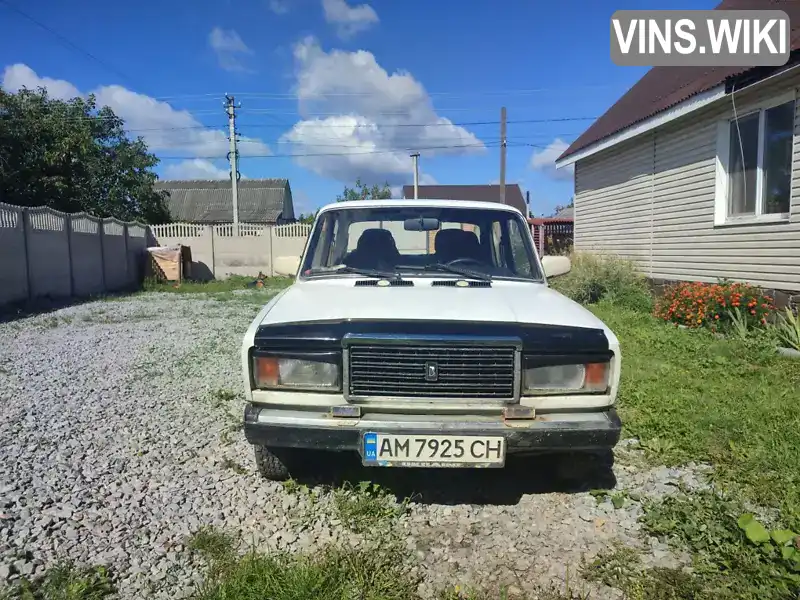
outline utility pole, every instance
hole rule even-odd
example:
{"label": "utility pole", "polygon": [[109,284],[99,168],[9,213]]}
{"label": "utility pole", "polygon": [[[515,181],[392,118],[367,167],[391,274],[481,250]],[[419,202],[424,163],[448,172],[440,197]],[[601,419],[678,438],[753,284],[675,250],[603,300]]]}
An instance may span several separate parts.
{"label": "utility pole", "polygon": [[506,204],[505,193],[506,165],[506,148],[507,144],[506,121],[506,107],[501,107],[500,128],[501,155],[500,160],[500,204]]}
{"label": "utility pole", "polygon": [[418,199],[419,175],[419,162],[418,162],[420,154],[418,152],[410,155],[413,161],[414,177],[414,199]]}
{"label": "utility pole", "polygon": [[239,235],[238,194],[238,177],[239,179],[237,141],[235,125],[235,120],[236,116],[235,112],[236,108],[234,96],[226,94],[226,110],[229,122],[229,138],[230,146],[228,156],[230,164],[230,170],[232,197],[233,233],[234,237]]}

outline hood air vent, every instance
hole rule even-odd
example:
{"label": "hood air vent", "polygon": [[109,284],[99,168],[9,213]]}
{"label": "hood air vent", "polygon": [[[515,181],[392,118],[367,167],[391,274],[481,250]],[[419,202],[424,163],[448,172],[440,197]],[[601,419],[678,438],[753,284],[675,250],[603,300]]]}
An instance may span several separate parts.
{"label": "hood air vent", "polygon": [[410,287],[414,285],[413,281],[409,280],[399,280],[377,279],[368,279],[366,280],[358,280],[354,283],[356,287],[387,287],[391,286],[406,287]]}
{"label": "hood air vent", "polygon": [[491,287],[491,281],[475,280],[458,280],[448,279],[446,280],[434,280],[431,287],[472,287],[487,288]]}

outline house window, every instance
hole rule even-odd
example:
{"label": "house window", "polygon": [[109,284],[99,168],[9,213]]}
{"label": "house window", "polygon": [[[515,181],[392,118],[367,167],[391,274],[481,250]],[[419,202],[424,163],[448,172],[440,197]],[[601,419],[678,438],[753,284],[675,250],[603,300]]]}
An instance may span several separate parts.
{"label": "house window", "polygon": [[723,155],[720,160],[726,162],[723,166],[725,212],[723,222],[751,218],[764,218],[787,217],[790,210],[792,153],[795,106],[795,100],[755,110],[723,124],[727,130],[720,131],[724,145],[720,150]]}

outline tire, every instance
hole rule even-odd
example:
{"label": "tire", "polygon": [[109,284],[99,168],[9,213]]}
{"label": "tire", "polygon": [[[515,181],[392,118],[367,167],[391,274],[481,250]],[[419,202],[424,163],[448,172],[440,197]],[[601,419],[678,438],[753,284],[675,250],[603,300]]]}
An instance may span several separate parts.
{"label": "tire", "polygon": [[286,451],[258,445],[254,445],[254,451],[256,466],[259,473],[264,479],[275,481],[284,481],[290,478],[290,473],[287,464],[286,455]]}

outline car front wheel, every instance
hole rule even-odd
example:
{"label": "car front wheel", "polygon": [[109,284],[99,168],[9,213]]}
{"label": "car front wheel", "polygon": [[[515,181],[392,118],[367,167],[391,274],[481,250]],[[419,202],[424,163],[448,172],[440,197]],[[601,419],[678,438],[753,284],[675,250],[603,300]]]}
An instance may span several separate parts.
{"label": "car front wheel", "polygon": [[287,452],[282,449],[264,447],[266,446],[255,445],[254,449],[256,466],[259,473],[263,478],[274,481],[284,481],[289,479],[290,475],[287,458]]}

